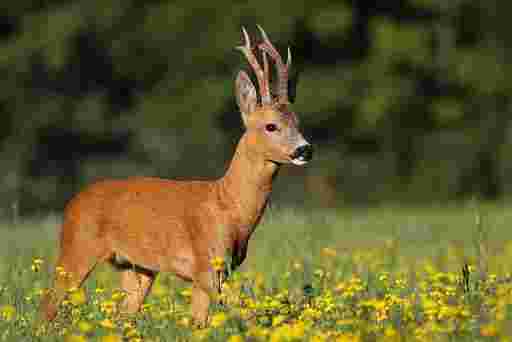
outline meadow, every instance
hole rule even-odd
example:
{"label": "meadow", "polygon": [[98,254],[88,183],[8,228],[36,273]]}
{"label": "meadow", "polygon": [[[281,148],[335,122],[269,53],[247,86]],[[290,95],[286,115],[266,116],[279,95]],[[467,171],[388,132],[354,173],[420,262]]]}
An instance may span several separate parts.
{"label": "meadow", "polygon": [[[231,341],[512,341],[512,229],[512,208],[503,205],[470,203],[462,205],[422,207],[389,206],[378,208],[308,210],[272,207],[250,241],[248,257],[242,267],[232,272],[223,287],[220,303],[211,308],[211,318],[208,327],[196,328],[189,315],[190,286],[169,274],[160,274],[141,313],[131,316],[121,316],[118,306],[124,295],[117,287],[117,273],[107,266],[98,267],[82,289],[70,289],[56,322],[50,325],[39,322],[37,309],[41,295],[48,286],[55,257],[60,216],[3,223],[0,228],[0,341],[131,341],[187,341],[192,340]],[[213,260],[214,268],[229,268],[229,260]]]}

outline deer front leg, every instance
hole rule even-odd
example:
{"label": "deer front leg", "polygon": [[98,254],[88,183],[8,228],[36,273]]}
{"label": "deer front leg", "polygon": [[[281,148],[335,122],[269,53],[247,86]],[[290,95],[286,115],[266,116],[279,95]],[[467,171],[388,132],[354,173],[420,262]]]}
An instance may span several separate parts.
{"label": "deer front leg", "polygon": [[205,290],[194,283],[192,293],[192,316],[194,320],[194,323],[201,327],[205,326],[207,322],[208,318],[208,314],[210,302],[210,294]]}
{"label": "deer front leg", "polygon": [[197,274],[193,281],[192,298],[192,316],[195,322],[200,326],[206,325],[208,318],[209,304],[218,298],[220,293],[220,288],[219,275],[209,267],[205,271],[197,273]]}

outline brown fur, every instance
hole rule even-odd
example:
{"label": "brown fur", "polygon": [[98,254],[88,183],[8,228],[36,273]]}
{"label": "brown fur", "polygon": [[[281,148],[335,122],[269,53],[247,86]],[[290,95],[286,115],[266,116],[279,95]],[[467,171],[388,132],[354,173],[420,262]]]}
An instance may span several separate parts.
{"label": "brown fur", "polygon": [[[125,311],[130,313],[138,311],[158,271],[171,272],[183,279],[193,282],[192,316],[201,323],[206,321],[211,297],[219,291],[217,273],[212,269],[211,260],[215,257],[224,258],[229,251],[238,264],[245,259],[249,239],[264,212],[272,187],[272,183],[281,163],[289,163],[293,152],[304,140],[298,130],[295,114],[288,111],[286,105],[258,106],[254,87],[248,78],[238,77],[237,91],[246,129],[238,144],[235,154],[226,173],[222,178],[211,181],[178,181],[155,178],[132,178],[124,180],[108,180],[93,184],[74,197],[66,207],[60,238],[60,252],[57,263],[69,276],[55,276],[54,290],[44,298],[42,309],[47,320],[51,320],[56,316],[58,304],[62,299],[67,288],[80,286],[94,267],[100,262],[111,261],[115,263],[124,262],[134,266],[123,270],[121,285],[127,294],[123,306]],[[270,133],[264,130],[268,122],[278,125],[280,133]]]}

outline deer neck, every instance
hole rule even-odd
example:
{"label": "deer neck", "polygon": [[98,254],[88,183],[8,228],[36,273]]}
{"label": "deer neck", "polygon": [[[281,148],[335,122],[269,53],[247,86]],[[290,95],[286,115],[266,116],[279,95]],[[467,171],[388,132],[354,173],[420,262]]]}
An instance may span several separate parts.
{"label": "deer neck", "polygon": [[266,160],[256,153],[251,151],[247,135],[245,133],[240,140],[237,147],[232,160],[225,174],[220,180],[221,194],[220,199],[227,204],[233,209],[233,220],[236,221],[237,236],[242,239],[248,239],[263,214],[272,189],[272,183],[279,169],[279,165]]}

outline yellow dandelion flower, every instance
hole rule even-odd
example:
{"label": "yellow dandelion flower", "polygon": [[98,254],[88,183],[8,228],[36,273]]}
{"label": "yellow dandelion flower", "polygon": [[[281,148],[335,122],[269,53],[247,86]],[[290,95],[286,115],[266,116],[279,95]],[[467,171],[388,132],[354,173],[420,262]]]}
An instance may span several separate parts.
{"label": "yellow dandelion flower", "polygon": [[196,330],[193,332],[193,336],[194,338],[199,340],[203,340],[209,337],[210,333],[210,329],[206,328],[204,329],[200,329]]}
{"label": "yellow dandelion flower", "polygon": [[189,327],[191,324],[191,319],[187,317],[184,317],[177,322],[178,324],[179,325],[183,327]]}
{"label": "yellow dandelion flower", "polygon": [[314,271],[314,275],[319,278],[320,278],[320,279],[324,277],[325,273],[326,272],[322,269],[317,269]]}
{"label": "yellow dandelion flower", "polygon": [[321,251],[322,255],[326,257],[336,257],[337,253],[335,249],[328,247],[324,247]]}
{"label": "yellow dandelion flower", "polygon": [[126,322],[125,322],[122,324],[122,328],[125,329],[130,329],[135,328],[134,323],[128,321]]}
{"label": "yellow dandelion flower", "polygon": [[278,316],[273,317],[272,322],[272,326],[277,326],[284,322],[286,320],[286,316],[284,315],[276,315]]}
{"label": "yellow dandelion flower", "polygon": [[87,340],[85,336],[81,335],[71,334],[73,335],[67,335],[64,340],[66,342],[86,342]]}
{"label": "yellow dandelion flower", "polygon": [[261,339],[266,338],[269,334],[269,330],[258,326],[253,326],[250,326],[247,333],[247,336],[252,337],[259,339]]}
{"label": "yellow dandelion flower", "polygon": [[217,313],[212,316],[210,325],[215,328],[217,328],[222,327],[227,320],[228,317],[227,316],[224,312],[220,312],[218,313]]}
{"label": "yellow dandelion flower", "polygon": [[134,328],[130,328],[125,331],[125,336],[128,338],[135,338],[140,336],[139,332]]}
{"label": "yellow dandelion flower", "polygon": [[192,292],[191,288],[185,288],[187,289],[183,289],[180,293],[183,297],[190,298],[192,294]]}
{"label": "yellow dandelion flower", "polygon": [[106,335],[102,337],[101,337],[100,341],[103,342],[122,342],[123,339],[122,336],[115,334],[111,334],[107,335]]}
{"label": "yellow dandelion flower", "polygon": [[117,311],[117,309],[116,302],[111,300],[105,300],[107,301],[103,301],[100,305],[100,311],[108,315],[110,315]]}
{"label": "yellow dandelion flower", "polygon": [[40,258],[36,258],[32,260],[31,270],[34,272],[39,272],[41,268],[41,265],[45,262]]}
{"label": "yellow dandelion flower", "polygon": [[393,338],[398,336],[398,333],[393,327],[389,326],[385,328],[384,332],[384,336],[387,338]]}
{"label": "yellow dandelion flower", "polygon": [[119,302],[123,300],[126,296],[126,293],[124,291],[120,290],[117,290],[113,292],[111,297],[112,301]]}
{"label": "yellow dandelion flower", "polygon": [[105,292],[105,288],[101,287],[98,287],[94,289],[95,293],[99,295],[104,293]]}
{"label": "yellow dandelion flower", "polygon": [[64,269],[62,266],[57,266],[55,270],[56,271],[56,275],[59,277],[67,277],[68,275],[68,274]]}
{"label": "yellow dandelion flower", "polygon": [[153,306],[153,304],[149,303],[144,303],[141,307],[142,312],[146,312],[150,311]]}
{"label": "yellow dandelion flower", "polygon": [[237,334],[238,335],[232,335],[228,338],[227,342],[244,342],[244,338],[242,336]]}
{"label": "yellow dandelion flower", "polygon": [[225,262],[223,258],[219,257],[216,257],[211,260],[211,264],[214,270],[218,272],[223,271],[225,267]]}
{"label": "yellow dandelion flower", "polygon": [[13,320],[16,315],[16,308],[12,305],[7,304],[0,307],[0,316],[2,320],[9,321]]}
{"label": "yellow dandelion flower", "polygon": [[383,272],[379,274],[378,279],[380,281],[387,281],[389,278],[389,272]]}
{"label": "yellow dandelion flower", "polygon": [[328,340],[328,338],[327,334],[323,333],[317,333],[311,337],[310,342],[324,342]]}
{"label": "yellow dandelion flower", "polygon": [[345,326],[354,325],[358,322],[354,319],[341,319],[336,321],[336,325],[341,326]]}
{"label": "yellow dandelion flower", "polygon": [[114,329],[115,327],[115,325],[112,320],[108,319],[105,319],[99,322],[100,327],[101,326],[108,329]]}
{"label": "yellow dandelion flower", "polygon": [[498,334],[498,330],[496,325],[491,323],[492,324],[489,324],[481,326],[480,330],[480,334],[483,336],[488,337],[493,337],[497,335]]}
{"label": "yellow dandelion flower", "polygon": [[92,331],[93,330],[93,326],[91,323],[82,320],[77,323],[77,326],[78,328],[81,332],[86,334]]}
{"label": "yellow dandelion flower", "polygon": [[73,305],[77,306],[85,304],[87,300],[85,291],[83,288],[77,289],[75,288],[70,294],[69,296],[69,300]]}
{"label": "yellow dandelion flower", "polygon": [[346,333],[339,334],[335,341],[338,342],[360,342],[361,340],[361,338],[357,335],[353,333],[348,332]]}

